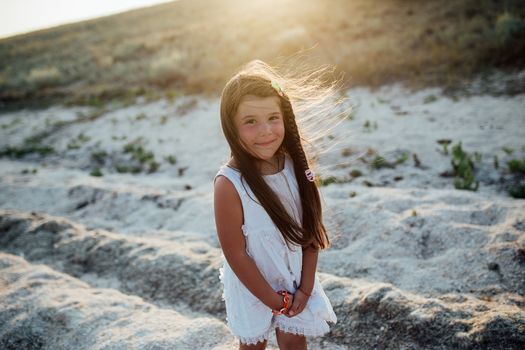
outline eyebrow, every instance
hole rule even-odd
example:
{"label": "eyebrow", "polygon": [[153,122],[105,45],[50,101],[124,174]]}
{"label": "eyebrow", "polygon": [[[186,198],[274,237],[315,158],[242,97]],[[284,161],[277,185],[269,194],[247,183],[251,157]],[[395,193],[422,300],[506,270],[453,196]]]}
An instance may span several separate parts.
{"label": "eyebrow", "polygon": [[[241,118],[241,121],[246,120],[244,119],[255,117],[255,115],[246,115]],[[277,111],[273,112],[272,112],[267,115],[267,116],[280,115],[281,115],[281,113]]]}

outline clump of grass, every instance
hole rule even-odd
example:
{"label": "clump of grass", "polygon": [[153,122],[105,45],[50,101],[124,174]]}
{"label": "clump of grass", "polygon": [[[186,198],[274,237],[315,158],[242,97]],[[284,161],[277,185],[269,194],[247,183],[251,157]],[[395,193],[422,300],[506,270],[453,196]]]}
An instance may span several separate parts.
{"label": "clump of grass", "polygon": [[519,184],[508,189],[508,194],[514,198],[521,199],[525,199],[525,185],[523,184]]}
{"label": "clump of grass", "polygon": [[511,42],[515,39],[521,39],[525,37],[525,20],[516,16],[511,13],[506,11],[498,16],[496,20],[495,27],[495,32],[500,42],[505,45]]}
{"label": "clump of grass", "polygon": [[352,178],[356,178],[362,176],[362,172],[361,171],[357,169],[354,169],[350,171],[350,175]]}
{"label": "clump of grass", "polygon": [[165,160],[169,162],[169,164],[174,165],[177,163],[177,160],[175,156],[174,155],[171,155],[164,157]]}
{"label": "clump of grass", "polygon": [[103,176],[103,174],[100,168],[98,167],[94,168],[90,173],[91,176],[99,177]]}
{"label": "clump of grass", "polygon": [[39,169],[34,168],[32,169],[24,169],[20,172],[23,174],[27,174],[31,173],[32,174],[36,174],[38,170]]}
{"label": "clump of grass", "polygon": [[507,162],[507,165],[510,172],[515,173],[520,173],[525,174],[525,158],[521,160],[517,159],[513,159]]}
{"label": "clump of grass", "polygon": [[377,170],[383,168],[394,168],[398,165],[404,163],[408,158],[408,152],[404,152],[399,156],[392,162],[387,161],[383,156],[377,155],[375,156],[370,165],[371,169]]}
{"label": "clump of grass", "polygon": [[367,119],[363,125],[363,127],[365,132],[370,132],[374,129],[376,130],[378,129],[378,125],[375,121],[372,123],[368,120]]}
{"label": "clump of grass", "polygon": [[91,140],[91,137],[87,136],[82,132],[77,136],[77,138],[76,139],[71,141],[67,144],[67,148],[70,149],[78,149],[80,148],[82,144],[86,143]]}
{"label": "clump of grass", "polygon": [[510,196],[514,198],[525,199],[525,185],[523,182],[523,176],[525,173],[525,158],[520,159],[512,159],[507,162],[508,171],[513,175],[512,178],[510,188],[509,186],[507,190]]}
{"label": "clump of grass", "polygon": [[502,149],[507,155],[512,155],[514,151],[515,150],[509,147],[503,146]]}
{"label": "clump of grass", "polygon": [[173,104],[175,101],[178,95],[176,91],[173,89],[169,89],[165,91],[165,97],[170,104]]}
{"label": "clump of grass", "polygon": [[18,117],[8,122],[10,123],[2,124],[1,127],[2,129],[6,129],[16,125],[18,124],[22,121],[20,117]]}
{"label": "clump of grass", "polygon": [[146,114],[143,112],[141,113],[139,113],[136,117],[135,115],[135,120],[138,121],[139,121],[143,120],[147,118]]}
{"label": "clump of grass", "polygon": [[351,121],[355,120],[356,114],[355,108],[354,110],[353,108],[346,114],[345,119],[346,119],[350,121]]}
{"label": "clump of grass", "polygon": [[427,104],[437,101],[437,97],[434,95],[429,95],[425,97],[423,101],[424,104]]}
{"label": "clump of grass", "polygon": [[352,155],[353,153],[353,151],[349,148],[345,148],[341,151],[341,155],[344,157],[347,157]]}
{"label": "clump of grass", "polygon": [[176,113],[181,116],[183,116],[187,114],[188,112],[196,107],[198,103],[197,99],[192,97],[177,107]]}
{"label": "clump of grass", "polygon": [[329,176],[325,178],[320,177],[319,180],[319,185],[322,186],[327,186],[334,183],[338,183],[339,182],[337,178],[333,176]]}
{"label": "clump of grass", "polygon": [[97,163],[99,164],[103,164],[105,163],[105,159],[108,155],[109,154],[105,151],[104,150],[100,151],[96,151],[91,153],[91,159]]}
{"label": "clump of grass", "polygon": [[12,146],[8,146],[1,150],[0,151],[0,157],[5,156],[18,159],[23,157],[29,154],[38,154],[41,156],[46,156],[50,154],[55,153],[55,149],[53,147],[44,145],[39,142],[39,141],[32,138],[27,138],[24,142],[20,147]]}
{"label": "clump of grass", "polygon": [[414,165],[415,167],[419,167],[421,166],[421,162],[417,154],[415,153],[413,153],[413,157]]}
{"label": "clump of grass", "polygon": [[443,146],[443,153],[444,155],[448,155],[448,146],[451,142],[451,140],[449,139],[440,139],[436,141],[438,142],[437,143]]}
{"label": "clump of grass", "polygon": [[[138,162],[141,170],[147,168],[148,173],[152,173],[158,170],[160,165],[155,159],[153,152],[146,150],[143,145],[141,137],[134,140],[126,144],[123,149],[124,153],[130,154],[132,159]],[[121,170],[125,170],[122,167]]]}
{"label": "clump of grass", "polygon": [[52,86],[57,85],[61,83],[61,74],[58,68],[54,67],[46,67],[32,68],[26,78],[27,83],[31,86],[34,86],[39,88]]}
{"label": "clump of grass", "polygon": [[476,180],[474,174],[474,164],[471,158],[471,156],[462,149],[461,142],[460,142],[452,147],[452,158],[451,162],[454,172],[454,185],[456,189],[461,189],[475,191],[479,188],[479,181]]}

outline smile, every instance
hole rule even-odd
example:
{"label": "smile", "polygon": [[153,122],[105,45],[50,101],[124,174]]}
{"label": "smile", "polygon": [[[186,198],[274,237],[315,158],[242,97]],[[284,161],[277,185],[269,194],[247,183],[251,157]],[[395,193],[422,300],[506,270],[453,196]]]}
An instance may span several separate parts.
{"label": "smile", "polygon": [[266,143],[256,143],[257,146],[260,146],[265,147],[271,145],[274,141],[275,143],[275,140],[271,140],[273,141],[270,141]]}

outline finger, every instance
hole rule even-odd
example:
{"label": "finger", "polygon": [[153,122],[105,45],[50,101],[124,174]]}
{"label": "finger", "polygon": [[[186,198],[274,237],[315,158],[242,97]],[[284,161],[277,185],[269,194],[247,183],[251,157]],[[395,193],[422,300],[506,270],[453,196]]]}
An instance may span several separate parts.
{"label": "finger", "polygon": [[289,310],[288,314],[291,316],[297,314],[299,309],[303,309],[301,308],[302,304],[301,301],[300,301],[296,299],[292,305],[292,306]]}

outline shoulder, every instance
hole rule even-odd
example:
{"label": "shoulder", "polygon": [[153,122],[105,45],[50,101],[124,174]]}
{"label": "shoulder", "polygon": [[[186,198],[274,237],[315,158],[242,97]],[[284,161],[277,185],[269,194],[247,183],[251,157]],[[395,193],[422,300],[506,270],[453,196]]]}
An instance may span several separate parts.
{"label": "shoulder", "polygon": [[235,230],[241,226],[243,221],[243,212],[241,199],[233,183],[225,176],[220,175],[216,177],[214,185],[214,205],[215,219],[217,227],[217,232],[221,238],[224,234],[229,235],[229,232],[233,229]]}
{"label": "shoulder", "polygon": [[214,196],[216,200],[220,200],[224,204],[232,204],[236,203],[236,202],[240,204],[240,198],[238,193],[234,185],[229,178],[223,175],[219,175],[215,178],[214,187]]}

